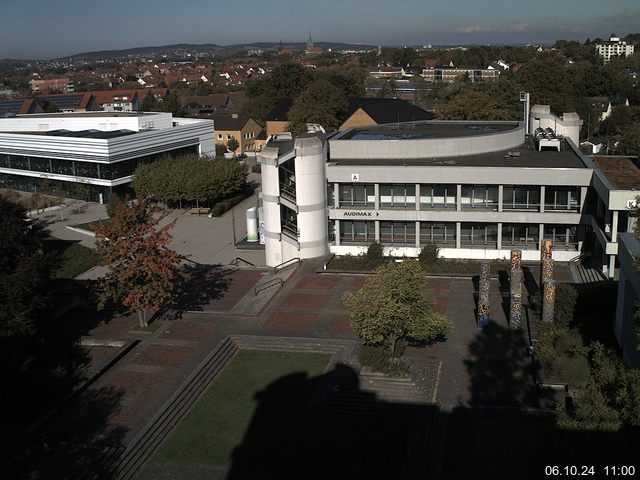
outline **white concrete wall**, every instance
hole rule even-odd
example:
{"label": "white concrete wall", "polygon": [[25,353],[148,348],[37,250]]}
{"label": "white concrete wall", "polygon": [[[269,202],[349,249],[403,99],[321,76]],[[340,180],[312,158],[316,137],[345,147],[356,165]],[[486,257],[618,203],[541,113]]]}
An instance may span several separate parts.
{"label": "white concrete wall", "polygon": [[33,132],[63,129],[74,131],[93,129],[104,131],[124,129],[134,131],[139,131],[147,127],[150,121],[155,129],[167,129],[173,126],[172,113],[149,113],[142,115],[119,115],[115,113],[107,115],[97,114],[101,112],[87,112],[68,114],[63,113],[53,114],[32,114],[0,119],[0,131],[7,132]]}
{"label": "white concrete wall", "polygon": [[524,141],[524,123],[520,123],[511,130],[504,132],[464,137],[388,140],[351,140],[339,138],[331,142],[331,152],[332,158],[346,159],[357,158],[379,159],[440,158],[486,153],[506,150],[519,147]]}
{"label": "white concrete wall", "polygon": [[328,237],[327,226],[325,166],[326,162],[326,146],[318,137],[296,138],[295,148],[296,152],[295,164],[296,174],[296,201],[299,211],[297,218],[298,226],[300,233],[300,258],[313,258],[325,255],[328,250]]}
{"label": "white concrete wall", "polygon": [[562,117],[558,117],[551,112],[549,105],[534,105],[530,112],[530,130],[533,134],[537,128],[552,128],[556,133],[572,140],[575,145],[579,145],[580,141],[579,134],[583,122],[575,112],[563,113]]}
{"label": "white concrete wall", "polygon": [[[463,248],[459,249],[451,248],[441,248],[439,252],[440,258],[453,259],[497,260],[508,260],[510,257],[510,250]],[[368,246],[362,246],[330,245],[330,252],[337,255],[348,255],[357,256],[367,253]],[[417,257],[422,249],[411,247],[384,247],[384,256],[409,257]],[[558,251],[552,251],[552,256],[555,261],[563,262],[567,262],[579,254],[577,251]],[[540,261],[540,255],[539,250],[522,250],[522,261]]]}
{"label": "white concrete wall", "polygon": [[[19,155],[38,156],[63,159],[105,163],[109,162],[122,160],[139,156],[141,151],[147,154],[199,144],[200,154],[215,154],[213,121],[207,120],[200,120],[195,122],[183,122],[174,127],[172,123],[165,129],[155,129],[110,139],[94,139],[90,138],[31,135],[23,133],[0,133],[0,152],[13,153]],[[94,128],[92,117],[82,117],[86,122],[81,125],[76,122],[76,131]],[[2,123],[5,119],[0,119],[0,132],[5,128]],[[71,131],[70,125],[65,128]],[[166,114],[170,120],[172,115]],[[12,130],[18,132],[22,130]]]}
{"label": "white concrete wall", "polygon": [[278,153],[277,148],[265,147],[259,156],[259,162],[261,163],[262,193],[262,201],[264,216],[265,249],[266,265],[273,267],[283,262],[283,253],[281,237],[281,228],[280,207],[278,203],[279,191],[279,185],[277,161]]}

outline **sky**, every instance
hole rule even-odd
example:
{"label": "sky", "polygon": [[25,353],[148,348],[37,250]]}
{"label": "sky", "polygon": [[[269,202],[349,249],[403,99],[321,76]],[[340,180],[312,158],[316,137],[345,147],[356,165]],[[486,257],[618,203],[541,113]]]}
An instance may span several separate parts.
{"label": "sky", "polygon": [[155,0],[150,2],[125,0],[98,1],[94,0],[0,0],[0,58],[50,59],[83,52],[184,43],[212,43],[223,45],[264,41],[305,42],[310,31],[315,42],[329,41],[390,46],[410,45],[551,43],[559,39],[584,41],[588,38],[607,38],[612,33],[623,35],[640,31],[640,2],[636,0],[469,0],[383,0]]}

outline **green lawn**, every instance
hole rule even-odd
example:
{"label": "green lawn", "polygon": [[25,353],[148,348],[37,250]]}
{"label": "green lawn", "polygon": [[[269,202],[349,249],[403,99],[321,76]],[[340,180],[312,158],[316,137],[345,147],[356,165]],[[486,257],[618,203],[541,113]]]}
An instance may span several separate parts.
{"label": "green lawn", "polygon": [[[278,381],[284,388],[282,402],[277,411],[286,417],[300,415],[308,397],[312,390],[312,385],[307,379],[321,374],[330,359],[329,355],[287,352],[247,351],[239,352],[230,364],[216,379],[193,409],[180,423],[173,433],[157,452],[157,458],[171,461],[217,465],[226,465],[230,463],[234,448],[240,445],[256,411],[257,403],[256,397],[268,387],[270,391]],[[306,384],[308,388],[286,388]],[[292,380],[289,386],[286,380]]]}
{"label": "green lawn", "polygon": [[54,274],[54,278],[58,278],[62,279],[75,277],[95,266],[98,262],[98,257],[94,250],[84,246],[77,242],[59,239],[50,237],[43,242],[43,249],[45,253],[55,252],[59,255],[60,265]]}
{"label": "green lawn", "polygon": [[[283,352],[241,351],[220,375],[156,453],[155,462],[165,463],[167,469],[176,472],[177,478],[207,478],[195,473],[204,471],[202,466],[216,466],[228,469],[226,478],[276,478],[280,480],[309,480],[399,478],[406,456],[410,435],[415,426],[415,418],[392,412],[377,416],[361,415],[338,411],[308,412],[306,407],[311,394],[324,376],[322,372],[329,359],[328,355]],[[342,378],[358,375],[347,366],[337,366],[336,370],[325,374]]]}

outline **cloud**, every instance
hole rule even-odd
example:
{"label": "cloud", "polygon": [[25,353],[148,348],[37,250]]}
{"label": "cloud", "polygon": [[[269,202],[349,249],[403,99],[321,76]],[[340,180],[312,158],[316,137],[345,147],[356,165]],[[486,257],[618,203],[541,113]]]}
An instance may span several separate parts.
{"label": "cloud", "polygon": [[466,26],[455,29],[455,33],[468,34],[486,34],[503,33],[507,34],[510,33],[525,32],[531,30],[531,26],[528,24],[520,22],[513,22],[507,25],[501,26],[482,27],[484,26]]}

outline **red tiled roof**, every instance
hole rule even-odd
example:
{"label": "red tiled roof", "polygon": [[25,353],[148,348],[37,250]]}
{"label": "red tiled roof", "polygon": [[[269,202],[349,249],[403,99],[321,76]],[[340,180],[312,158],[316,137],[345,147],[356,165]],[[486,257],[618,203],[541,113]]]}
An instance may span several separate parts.
{"label": "red tiled roof", "polygon": [[92,92],[94,98],[98,104],[103,105],[109,103],[114,103],[116,97],[121,97],[120,100],[123,97],[127,97],[127,101],[132,102],[137,94],[135,90],[112,90],[110,91],[96,91]]}

